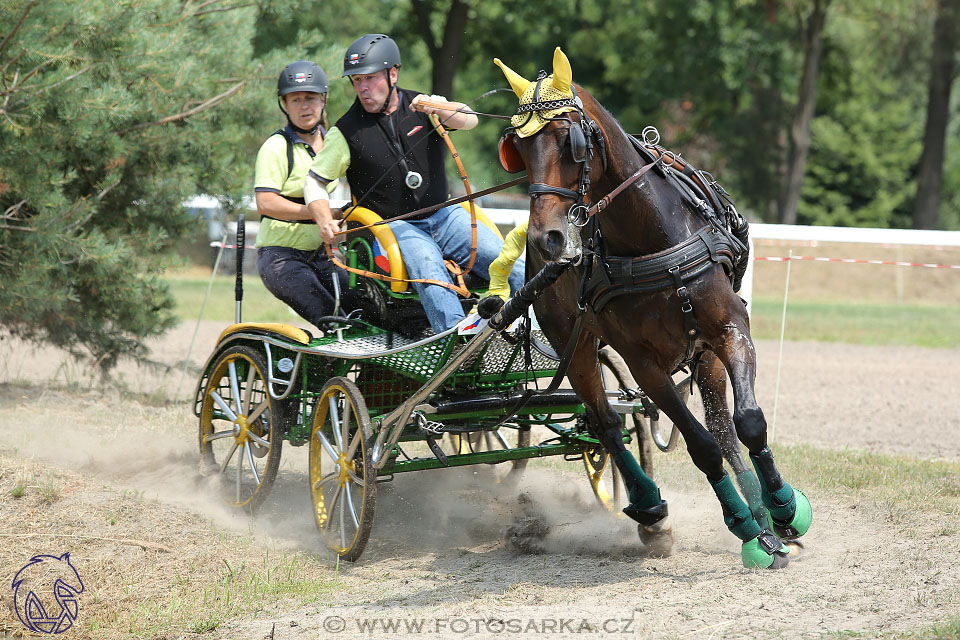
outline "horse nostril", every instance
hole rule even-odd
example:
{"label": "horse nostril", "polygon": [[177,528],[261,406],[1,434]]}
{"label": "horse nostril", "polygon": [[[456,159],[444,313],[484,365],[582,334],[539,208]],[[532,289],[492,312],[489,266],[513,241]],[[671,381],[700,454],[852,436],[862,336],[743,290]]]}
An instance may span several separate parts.
{"label": "horse nostril", "polygon": [[560,255],[565,246],[565,237],[562,231],[554,229],[546,232],[541,237],[541,246],[549,257],[554,258]]}

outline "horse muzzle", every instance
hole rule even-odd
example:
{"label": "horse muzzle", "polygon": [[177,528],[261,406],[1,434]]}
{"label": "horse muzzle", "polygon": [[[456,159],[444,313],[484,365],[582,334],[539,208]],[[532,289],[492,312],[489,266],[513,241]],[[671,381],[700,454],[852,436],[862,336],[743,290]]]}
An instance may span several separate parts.
{"label": "horse muzzle", "polygon": [[538,248],[543,258],[548,262],[569,261],[578,262],[582,254],[582,245],[579,230],[574,224],[568,224],[566,230],[559,228],[547,229],[535,235],[533,244]]}

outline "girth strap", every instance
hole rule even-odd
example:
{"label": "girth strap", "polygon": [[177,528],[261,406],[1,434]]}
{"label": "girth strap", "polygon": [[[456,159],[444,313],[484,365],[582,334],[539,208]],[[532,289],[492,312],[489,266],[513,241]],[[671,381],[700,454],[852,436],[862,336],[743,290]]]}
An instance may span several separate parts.
{"label": "girth strap", "polygon": [[648,256],[638,257],[624,257],[608,256],[594,268],[586,290],[586,299],[598,314],[612,298],[636,292],[647,292],[676,287],[674,275],[670,272],[675,269],[682,283],[692,280],[715,264],[721,264],[729,276],[733,270],[735,250],[727,239],[710,226],[702,228],[690,238],[673,247]]}

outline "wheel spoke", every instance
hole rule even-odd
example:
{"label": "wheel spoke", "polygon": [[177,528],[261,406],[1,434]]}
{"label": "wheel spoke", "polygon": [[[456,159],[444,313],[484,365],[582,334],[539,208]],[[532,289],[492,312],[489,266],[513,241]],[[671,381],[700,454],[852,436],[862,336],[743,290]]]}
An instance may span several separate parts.
{"label": "wheel spoke", "polygon": [[[333,494],[329,503],[328,513],[332,515],[337,505],[340,495],[341,491],[341,487],[338,485]],[[327,522],[328,526],[332,519],[333,518],[328,518]]]}
{"label": "wheel spoke", "polygon": [[365,486],[362,478],[358,476],[353,472],[348,469],[347,472],[348,476],[352,479],[354,483],[361,487]]}
{"label": "wheel spoke", "polygon": [[269,408],[269,401],[266,399],[256,407],[251,414],[247,416],[248,423],[252,423],[256,421],[261,415],[265,410]]}
{"label": "wheel spoke", "polygon": [[256,444],[260,445],[260,446],[269,448],[272,445],[269,441],[257,435],[250,431],[248,431],[248,435],[251,440]]}
{"label": "wheel spoke", "polygon": [[210,394],[214,401],[231,421],[235,422],[238,416],[227,404],[217,391],[211,391]]}
{"label": "wheel spoke", "polygon": [[245,385],[243,396],[243,402],[241,411],[246,416],[249,412],[250,402],[252,394],[254,380],[256,373],[255,367],[251,366],[250,367]]}
{"label": "wheel spoke", "polygon": [[258,486],[261,484],[261,479],[254,463],[254,461],[249,443],[244,443],[244,448],[248,463],[249,463],[255,481]]}
{"label": "wheel spoke", "polygon": [[[346,500],[340,501],[340,513],[339,517],[340,521],[340,532],[341,548],[346,548],[346,543],[345,506]],[[349,495],[349,490],[347,489],[346,493]]]}
{"label": "wheel spoke", "polygon": [[238,455],[237,467],[236,476],[236,502],[241,502],[241,482],[243,459],[243,455]]}
{"label": "wheel spoke", "polygon": [[339,471],[335,471],[331,473],[324,476],[318,481],[315,484],[313,488],[316,490],[320,488],[325,484],[329,482],[337,479],[339,475]]}
{"label": "wheel spoke", "polygon": [[328,399],[330,411],[330,418],[331,430],[333,433],[338,449],[342,451],[343,449],[343,445],[340,434],[340,424],[339,413],[337,408],[336,397],[337,394],[331,394]]}
{"label": "wheel spoke", "polygon": [[327,439],[319,429],[315,432],[324,450],[336,464],[339,459],[339,456]]}
{"label": "wheel spoke", "polygon": [[238,445],[235,441],[230,450],[224,458],[221,464],[220,469],[221,474],[225,473],[230,460],[237,449]]}
{"label": "wheel spoke", "polygon": [[345,489],[346,502],[348,506],[351,518],[355,528],[359,528],[359,522],[353,502],[351,492],[348,485]]}
{"label": "wheel spoke", "polygon": [[232,429],[228,430],[215,432],[206,436],[205,437],[204,441],[208,443],[212,441],[233,436],[234,434],[233,430]]}
{"label": "wheel spoke", "polygon": [[351,415],[351,404],[347,398],[345,398],[342,417],[341,415],[341,432],[339,442],[341,450],[344,450],[344,445],[348,442],[349,432],[349,423]]}
{"label": "wheel spoke", "polygon": [[229,373],[230,385],[234,402],[238,411],[242,416],[241,405],[241,399],[239,391],[239,384],[236,367],[236,360],[234,360],[229,363]]}
{"label": "wheel spoke", "polygon": [[362,432],[359,428],[354,435],[349,447],[345,455],[348,460],[352,460],[356,456],[357,449],[362,440]]}

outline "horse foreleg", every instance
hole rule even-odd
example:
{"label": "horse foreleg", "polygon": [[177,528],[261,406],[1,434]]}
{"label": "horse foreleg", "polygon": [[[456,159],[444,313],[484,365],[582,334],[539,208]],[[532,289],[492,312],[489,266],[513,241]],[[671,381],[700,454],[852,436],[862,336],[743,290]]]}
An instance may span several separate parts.
{"label": "horse foreleg", "polygon": [[729,374],[734,394],[734,421],[739,439],[746,445],[760,481],[762,501],[769,511],[774,531],[780,536],[789,540],[796,539],[806,533],[812,521],[812,511],[809,501],[803,493],[794,489],[784,481],[774,462],[773,456],[767,442],[767,425],[762,411],[757,403],[754,388],[756,373],[756,358],[755,349],[749,334],[739,327],[732,325],[727,328],[724,349],[718,349],[717,354]]}
{"label": "horse foreleg", "polygon": [[697,383],[700,390],[705,413],[706,427],[718,442],[723,456],[732,468],[742,495],[746,500],[752,514],[761,528],[766,528],[768,513],[762,501],[760,484],[753,470],[746,464],[727,404],[726,393],[726,373],[722,363],[712,352],[705,352],[701,364],[697,369]]}
{"label": "horse foreleg", "polygon": [[644,471],[634,456],[624,447],[622,419],[610,406],[605,393],[600,373],[596,339],[584,333],[581,338],[567,373],[569,381],[583,403],[592,435],[598,439],[618,468],[630,501],[622,511],[638,523],[638,532],[642,541],[650,548],[651,555],[662,556],[669,555],[672,549],[673,533],[668,517],[668,505],[661,497],[659,487]]}

